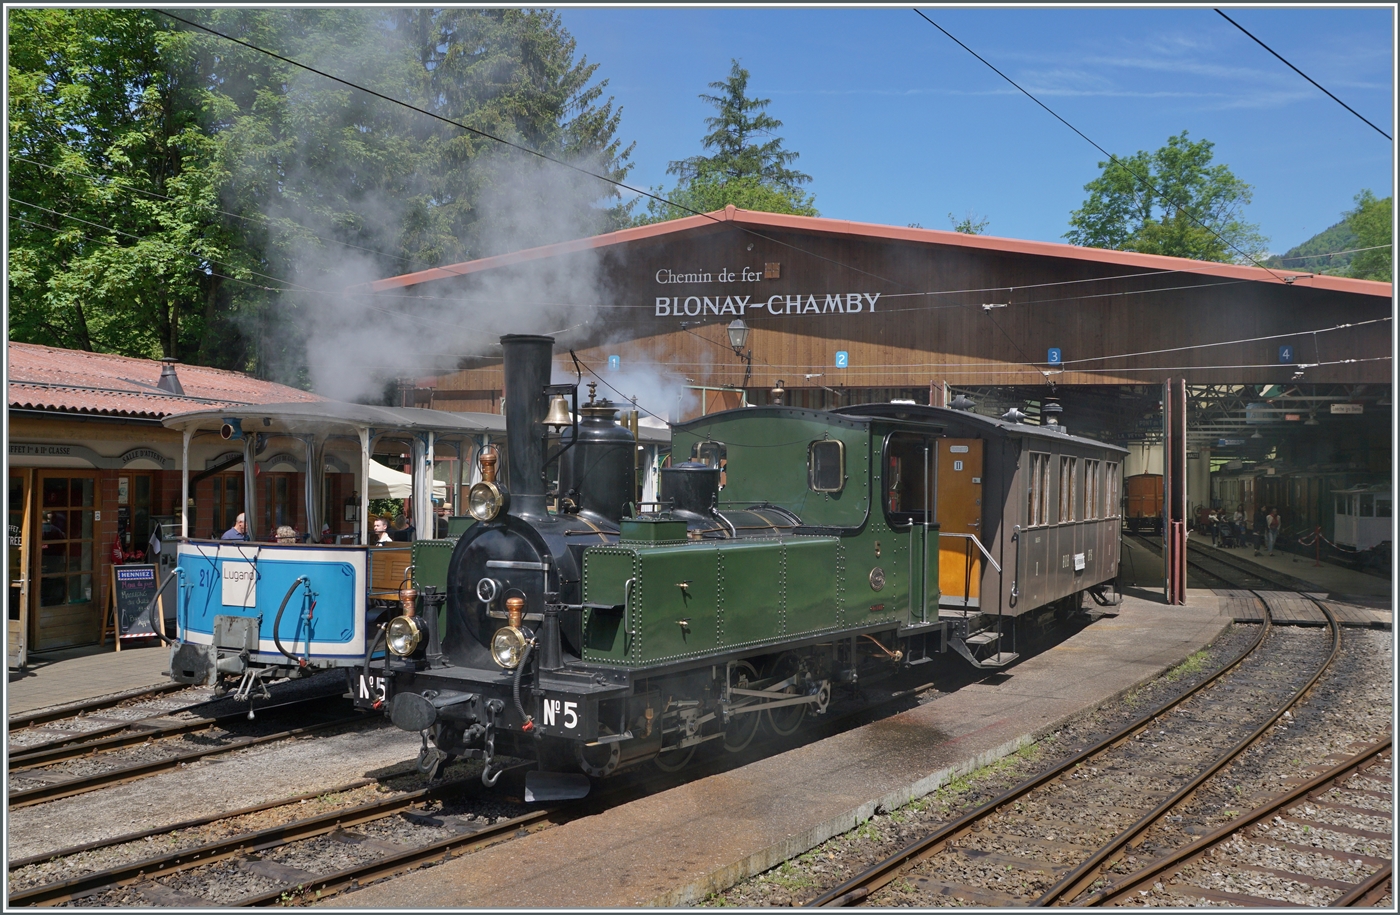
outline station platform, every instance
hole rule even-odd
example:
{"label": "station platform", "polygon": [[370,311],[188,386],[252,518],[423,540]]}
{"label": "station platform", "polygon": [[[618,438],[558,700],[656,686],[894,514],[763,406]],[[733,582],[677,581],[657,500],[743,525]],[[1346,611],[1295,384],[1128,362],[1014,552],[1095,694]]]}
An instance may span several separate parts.
{"label": "station platform", "polygon": [[1328,597],[1342,602],[1391,607],[1393,596],[1392,580],[1352,570],[1325,561],[1321,562],[1293,553],[1277,550],[1271,554],[1262,550],[1257,553],[1252,546],[1231,548],[1211,547],[1208,536],[1194,535],[1190,541],[1193,546],[1214,552],[1229,560],[1238,562],[1242,560],[1313,586],[1312,592],[1325,592]]}
{"label": "station platform", "polygon": [[1101,618],[1052,648],[927,703],[870,724],[441,864],[326,900],[329,907],[417,909],[431,908],[556,909],[686,905],[734,885],[861,823],[881,807],[892,809],[1037,740],[1077,716],[1169,669],[1215,639],[1232,622],[1221,596],[1199,589],[1189,592],[1186,606],[1165,606],[1160,596],[1126,596],[1117,616]]}
{"label": "station platform", "polygon": [[83,702],[98,697],[139,691],[147,687],[169,684],[169,648],[153,642],[139,646],[124,646],[121,651],[114,651],[112,644],[30,654],[24,670],[9,669],[5,693],[7,717],[29,712]]}

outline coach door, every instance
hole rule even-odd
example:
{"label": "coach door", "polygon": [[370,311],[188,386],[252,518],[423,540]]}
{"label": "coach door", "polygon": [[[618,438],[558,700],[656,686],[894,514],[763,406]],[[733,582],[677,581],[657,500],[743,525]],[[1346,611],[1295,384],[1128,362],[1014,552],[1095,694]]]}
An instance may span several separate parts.
{"label": "coach door", "polygon": [[983,439],[938,439],[936,470],[937,502],[936,517],[940,527],[939,550],[939,574],[940,606],[979,607],[982,560],[977,544],[965,534],[982,537]]}

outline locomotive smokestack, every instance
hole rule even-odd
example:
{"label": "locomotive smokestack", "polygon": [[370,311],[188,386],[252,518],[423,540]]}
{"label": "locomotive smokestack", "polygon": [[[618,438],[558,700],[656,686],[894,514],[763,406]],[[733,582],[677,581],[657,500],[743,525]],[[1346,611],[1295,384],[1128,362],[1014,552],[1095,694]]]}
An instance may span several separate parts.
{"label": "locomotive smokestack", "polygon": [[549,520],[545,499],[543,472],[545,445],[543,421],[547,413],[549,399],[544,390],[550,384],[553,337],[533,335],[504,335],[500,340],[503,352],[505,412],[507,428],[509,485],[513,514],[537,520]]}

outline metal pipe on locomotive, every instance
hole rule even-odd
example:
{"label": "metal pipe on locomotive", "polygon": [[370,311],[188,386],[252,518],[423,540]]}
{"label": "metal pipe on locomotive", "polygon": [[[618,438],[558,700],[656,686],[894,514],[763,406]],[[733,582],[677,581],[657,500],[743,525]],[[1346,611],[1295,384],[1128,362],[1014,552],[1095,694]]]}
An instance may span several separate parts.
{"label": "metal pipe on locomotive", "polygon": [[[672,770],[712,741],[732,752],[748,747],[761,725],[782,736],[828,708],[833,692],[952,649],[977,666],[1001,666],[1012,660],[1011,621],[1035,609],[1075,602],[1087,591],[1110,592],[1117,570],[1116,489],[1098,482],[1115,474],[1122,449],[1048,430],[930,406],[872,405],[827,412],[775,406],[725,411],[672,428],[672,458],[693,457],[663,471],[661,504],[636,505],[633,437],[615,422],[616,408],[604,399],[564,410],[562,388],[550,386],[551,337],[503,336],[508,479],[495,480],[489,458],[467,499],[475,523],[457,539],[414,543],[413,564],[425,611],[397,616],[370,645],[351,685],[357,706],[384,711],[398,728],[421,734],[420,771],[435,777],[453,757],[481,757],[488,786],[499,776],[498,754],[539,760],[538,785],[566,771],[600,778],[645,759]],[[1055,523],[1034,516],[1036,498],[1048,504],[1052,451],[1071,476],[1092,465],[1096,505]],[[559,462],[553,512],[546,493],[549,463]],[[940,511],[960,528],[940,539]],[[1069,550],[1053,569],[1049,551]],[[560,429],[552,451],[545,427]],[[382,661],[372,660],[381,640],[387,649]]]}

